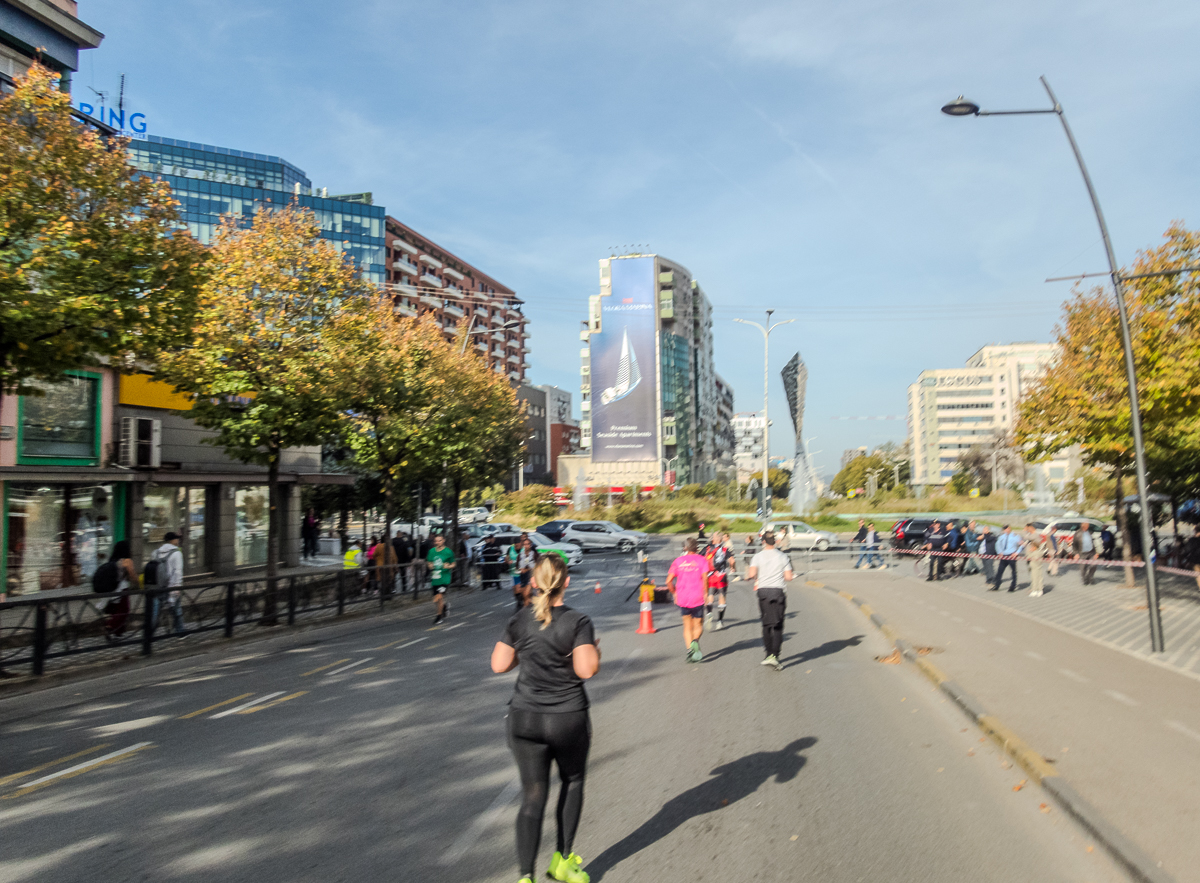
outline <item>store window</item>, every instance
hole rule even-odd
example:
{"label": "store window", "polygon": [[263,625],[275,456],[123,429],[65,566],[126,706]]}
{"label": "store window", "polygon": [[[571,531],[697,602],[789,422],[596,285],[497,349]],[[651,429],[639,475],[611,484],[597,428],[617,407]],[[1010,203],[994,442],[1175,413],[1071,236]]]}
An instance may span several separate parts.
{"label": "store window", "polygon": [[42,395],[24,395],[20,400],[18,455],[19,464],[94,465],[99,462],[99,397],[100,375],[84,372],[75,372],[59,383],[32,383],[42,390]]}
{"label": "store window", "polygon": [[148,556],[161,545],[167,532],[174,532],[182,536],[181,547],[184,557],[184,575],[190,576],[209,572],[206,545],[206,529],[207,487],[157,486],[147,489],[143,501],[143,534],[144,548]]}
{"label": "store window", "polygon": [[235,565],[240,566],[266,565],[267,560],[267,535],[269,511],[268,488],[260,485],[239,487],[236,492],[236,534]]}
{"label": "store window", "polygon": [[5,590],[11,596],[72,587],[88,587],[99,563],[108,559],[114,540],[114,487],[110,485],[48,485],[9,483],[6,490],[7,547],[5,551]]}

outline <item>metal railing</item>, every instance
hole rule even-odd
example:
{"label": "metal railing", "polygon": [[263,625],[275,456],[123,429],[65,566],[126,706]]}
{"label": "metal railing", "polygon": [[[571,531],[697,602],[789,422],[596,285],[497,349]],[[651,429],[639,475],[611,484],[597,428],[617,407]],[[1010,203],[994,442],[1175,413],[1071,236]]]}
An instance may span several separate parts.
{"label": "metal railing", "polygon": [[[298,623],[336,617],[375,605],[382,610],[395,601],[414,600],[428,586],[424,563],[416,562],[404,565],[335,570],[324,569],[275,577],[258,576],[190,583],[176,589],[155,588],[119,593],[80,593],[47,597],[29,597],[0,603],[0,671],[9,675],[26,666],[35,677],[44,674],[48,666],[88,654],[97,661],[153,654],[155,647],[214,632],[228,639],[245,629]],[[478,584],[478,574],[466,573],[466,582],[450,587],[459,590]]]}

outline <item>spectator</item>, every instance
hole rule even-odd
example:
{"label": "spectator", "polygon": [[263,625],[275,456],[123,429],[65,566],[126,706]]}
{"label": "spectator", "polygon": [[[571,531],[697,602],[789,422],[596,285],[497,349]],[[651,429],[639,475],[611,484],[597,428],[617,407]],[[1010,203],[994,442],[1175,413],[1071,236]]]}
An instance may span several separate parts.
{"label": "spectator", "polygon": [[1047,555],[1048,545],[1044,537],[1037,533],[1032,524],[1027,527],[1027,538],[1025,542],[1025,551],[1031,578],[1031,584],[1030,597],[1042,597],[1044,588],[1044,559]]}
{"label": "spectator", "polygon": [[1017,570],[1016,561],[1022,545],[1021,537],[1012,532],[1009,525],[1005,525],[996,543],[996,550],[1001,559],[991,591],[998,591],[1003,580],[1005,569],[1011,567],[1011,584],[1009,589],[1010,593],[1015,591],[1017,586]]}
{"label": "spectator", "polygon": [[869,570],[873,560],[880,569],[886,568],[883,558],[878,553],[879,544],[878,535],[873,522],[868,525],[864,525],[861,530],[863,547],[855,566],[856,570],[862,565],[865,559],[866,565]]}
{"label": "spectator", "polygon": [[[109,567],[101,566],[93,579],[93,585],[96,591],[113,591],[121,593],[119,597],[111,599],[105,606],[104,611],[107,615],[105,623],[106,637],[111,640],[123,636],[130,611],[129,589],[138,584],[137,572],[132,559],[131,545],[129,540],[121,540],[115,543],[108,561]],[[115,579],[109,578],[114,585],[101,588],[98,584],[103,578],[99,575],[103,572],[110,573]]]}
{"label": "spectator", "polygon": [[[164,541],[154,554],[153,559],[156,563],[154,587],[168,590],[165,596],[167,604],[171,609],[175,634],[180,635],[184,633],[184,619],[182,605],[182,586],[184,563],[181,548],[181,536],[174,532],[168,532],[164,537]],[[156,594],[152,602],[151,623],[156,623],[164,595]]]}
{"label": "spectator", "polygon": [[318,555],[318,542],[320,534],[320,521],[315,512],[315,508],[309,507],[302,520],[301,530],[302,546],[302,554],[305,559]]}
{"label": "spectator", "polygon": [[480,554],[482,590],[494,589],[499,590],[501,586],[501,580],[503,568],[503,553],[501,547],[497,544],[495,534],[488,534],[485,538]]}
{"label": "spectator", "polygon": [[1072,549],[1075,559],[1082,561],[1081,570],[1082,581],[1084,585],[1090,585],[1094,583],[1096,566],[1090,563],[1095,556],[1095,544],[1090,531],[1090,525],[1086,522],[1082,522],[1072,538]]}
{"label": "spectator", "polygon": [[1113,528],[1106,524],[1101,531],[1102,557],[1106,560],[1113,560],[1115,551],[1115,534]]}
{"label": "spectator", "polygon": [[394,589],[397,559],[394,549],[391,543],[381,540],[372,551],[372,564],[374,565],[377,582],[381,596],[386,597],[391,595]]}
{"label": "spectator", "polygon": [[981,562],[986,581],[989,585],[994,582],[995,577],[994,564],[994,558],[997,554],[997,536],[991,532],[990,526],[984,525],[981,529],[979,534],[981,558]]}
{"label": "spectator", "polygon": [[939,520],[935,520],[926,535],[924,548],[930,551],[930,567],[927,581],[933,581],[942,579],[944,568],[945,559],[941,553],[948,547],[948,537]]}
{"label": "spectator", "polygon": [[980,572],[980,561],[979,557],[980,539],[979,534],[976,529],[976,520],[971,520],[962,531],[962,545],[968,556],[965,560],[962,573],[966,575]]}
{"label": "spectator", "polygon": [[1196,578],[1198,588],[1200,588],[1200,524],[1193,527],[1193,536],[1186,538],[1184,545],[1184,557],[1186,562],[1186,566],[1198,574]]}
{"label": "spectator", "polygon": [[399,533],[393,538],[392,543],[398,567],[400,590],[404,592],[408,591],[408,574],[413,557],[411,542],[409,536],[405,533]]}
{"label": "spectator", "polygon": [[[947,551],[955,554],[959,553],[962,540],[962,534],[955,522],[951,521],[947,525]],[[956,557],[951,557],[947,559],[947,565],[952,575],[958,575],[961,568],[961,561]]]}

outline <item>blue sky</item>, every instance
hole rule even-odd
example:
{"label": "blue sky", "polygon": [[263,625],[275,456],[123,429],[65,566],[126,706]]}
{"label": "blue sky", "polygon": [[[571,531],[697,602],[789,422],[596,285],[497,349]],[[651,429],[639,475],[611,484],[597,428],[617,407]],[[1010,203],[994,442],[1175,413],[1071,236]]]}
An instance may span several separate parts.
{"label": "blue sky", "polygon": [[578,391],[578,326],[597,284],[597,261],[615,247],[639,242],[690,267],[716,305],[716,367],[735,387],[738,411],[762,407],[762,335],[731,320],[760,317],[766,307],[797,321],[772,335],[773,452],[791,444],[779,369],[799,349],[809,368],[807,428],[820,472],[832,473],[843,448],[904,438],[904,420],[862,422],[834,418],[905,414],[906,386],[925,368],[954,367],[987,342],[1049,339],[1069,285],[1043,283],[1045,277],[1105,269],[1099,234],[1066,141],[1053,116],[951,120],[937,109],[960,93],[991,109],[1047,106],[1037,76],[1046,74],[1066,110],[1096,183],[1121,262],[1156,244],[1173,218],[1195,224],[1200,168],[1196,161],[1200,3],[1011,1],[992,4],[844,2],[602,2],[411,3],[404,0],[171,0],[80,0],[80,16],[107,35],[100,49],[85,53],[73,87],[78,98],[115,88],[119,73],[127,73],[127,105],[146,114],[153,134],[284,156],[332,192],[373,191],[377,204],[517,290],[532,320],[532,380]]}

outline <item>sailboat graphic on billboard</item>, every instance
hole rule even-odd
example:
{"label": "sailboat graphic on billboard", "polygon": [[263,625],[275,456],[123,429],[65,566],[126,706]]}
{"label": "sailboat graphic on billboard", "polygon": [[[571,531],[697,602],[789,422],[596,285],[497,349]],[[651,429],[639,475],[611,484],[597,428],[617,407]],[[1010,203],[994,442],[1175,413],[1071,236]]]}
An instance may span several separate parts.
{"label": "sailboat graphic on billboard", "polygon": [[604,390],[601,395],[601,403],[606,405],[624,398],[636,388],[642,379],[635,351],[630,346],[627,327],[623,333],[622,344],[615,385]]}

